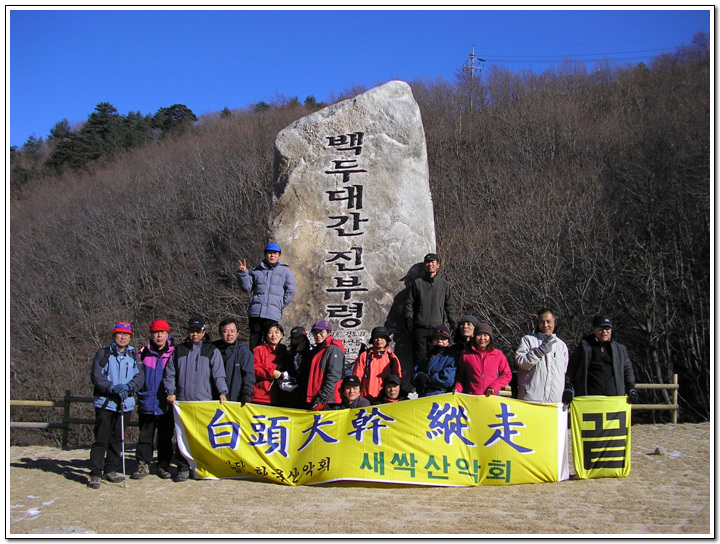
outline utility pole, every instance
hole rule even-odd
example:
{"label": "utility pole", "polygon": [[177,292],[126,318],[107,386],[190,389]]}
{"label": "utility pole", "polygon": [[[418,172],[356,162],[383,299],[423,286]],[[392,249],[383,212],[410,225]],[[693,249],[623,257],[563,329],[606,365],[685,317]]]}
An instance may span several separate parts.
{"label": "utility pole", "polygon": [[472,53],[467,56],[469,60],[466,67],[470,74],[470,109],[473,110],[473,88],[474,76],[475,70],[482,71],[483,65],[476,66],[476,61],[483,63],[486,60],[475,56],[474,45],[472,47]]}
{"label": "utility pole", "polygon": [[486,60],[475,56],[474,49],[474,44],[472,47],[472,53],[466,56],[469,58],[467,69],[468,69],[470,73],[470,77],[471,81],[474,80],[474,74],[475,70],[482,71],[482,66],[475,66],[476,59],[479,62],[484,63]]}

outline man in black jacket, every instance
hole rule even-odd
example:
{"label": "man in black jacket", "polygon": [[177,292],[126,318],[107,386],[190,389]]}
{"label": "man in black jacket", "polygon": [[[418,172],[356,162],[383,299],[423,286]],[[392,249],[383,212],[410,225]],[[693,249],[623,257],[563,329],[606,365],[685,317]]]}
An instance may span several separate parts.
{"label": "man in black jacket", "polygon": [[[228,389],[227,400],[239,402],[244,406],[251,398],[255,381],[253,353],[245,343],[238,339],[238,322],[233,318],[227,318],[220,323],[218,330],[221,338],[213,343],[220,352],[223,358],[225,369],[226,382]],[[213,399],[220,395],[214,390]]]}
{"label": "man in black jacket", "polygon": [[404,309],[404,316],[407,329],[413,333],[413,355],[415,364],[426,360],[433,334],[439,325],[448,324],[450,331],[455,330],[455,307],[449,282],[437,276],[440,266],[439,256],[431,252],[424,257],[425,275],[415,280],[409,287]]}
{"label": "man in black jacket", "polygon": [[627,395],[631,403],[639,403],[639,396],[635,386],[635,380],[633,368],[626,347],[612,339],[612,323],[609,317],[605,315],[598,315],[593,318],[593,333],[584,337],[575,349],[570,357],[566,378],[566,389],[563,395],[563,402],[568,404],[574,396],[600,395],[611,396],[623,396]]}

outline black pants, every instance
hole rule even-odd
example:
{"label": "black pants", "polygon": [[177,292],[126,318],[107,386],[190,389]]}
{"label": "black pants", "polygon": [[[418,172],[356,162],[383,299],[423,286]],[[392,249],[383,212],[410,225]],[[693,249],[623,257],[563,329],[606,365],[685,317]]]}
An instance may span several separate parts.
{"label": "black pants", "polygon": [[[122,440],[120,417],[119,412],[95,408],[95,419],[94,432],[95,440],[91,447],[90,453],[91,475],[96,476],[119,471],[121,466]],[[124,412],[122,416],[125,427],[129,423],[131,412]]]}
{"label": "black pants", "polygon": [[263,334],[269,325],[276,322],[275,320],[258,317],[248,317],[249,331],[249,347],[251,351],[259,344],[263,343]]}
{"label": "black pants", "polygon": [[434,328],[416,327],[413,330],[413,365],[426,361],[430,352],[433,334],[434,334],[435,330]]}
{"label": "black pants", "polygon": [[164,414],[159,415],[139,413],[139,435],[136,452],[137,461],[143,461],[149,465],[152,461],[155,432],[157,429],[157,460],[158,464],[169,464],[172,458],[173,453],[172,440],[174,432],[174,421],[172,409]]}

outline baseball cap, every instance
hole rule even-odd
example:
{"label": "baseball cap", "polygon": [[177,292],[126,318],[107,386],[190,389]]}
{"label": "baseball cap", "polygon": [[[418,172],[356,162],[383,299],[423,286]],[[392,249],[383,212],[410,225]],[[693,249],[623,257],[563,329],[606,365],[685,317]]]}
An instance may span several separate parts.
{"label": "baseball cap", "polygon": [[451,338],[451,334],[448,328],[448,327],[443,324],[440,324],[436,329],[433,335],[433,337],[440,337],[444,338],[449,339]]}
{"label": "baseball cap", "polygon": [[331,325],[328,321],[324,320],[319,320],[312,325],[311,331],[320,330],[326,330],[331,332],[332,331],[332,327]]}
{"label": "baseball cap", "polygon": [[385,387],[392,384],[395,385],[401,385],[401,381],[397,375],[391,374],[387,376],[386,376],[383,381],[383,387]]}
{"label": "baseball cap", "polygon": [[281,249],[279,245],[275,243],[270,243],[268,244],[267,244],[264,250],[266,252],[276,252],[281,253]]}
{"label": "baseball cap", "polygon": [[354,386],[360,387],[361,383],[360,384],[360,380],[357,376],[353,375],[350,375],[343,378],[341,387],[343,388],[350,387],[356,387]]}
{"label": "baseball cap", "polygon": [[188,322],[188,324],[186,328],[190,329],[191,328],[197,328],[201,330],[205,330],[205,322],[203,318],[201,317],[192,317]]}
{"label": "baseball cap", "polygon": [[592,325],[594,329],[612,328],[612,323],[610,319],[607,315],[599,314],[601,315],[597,315],[593,318]]}

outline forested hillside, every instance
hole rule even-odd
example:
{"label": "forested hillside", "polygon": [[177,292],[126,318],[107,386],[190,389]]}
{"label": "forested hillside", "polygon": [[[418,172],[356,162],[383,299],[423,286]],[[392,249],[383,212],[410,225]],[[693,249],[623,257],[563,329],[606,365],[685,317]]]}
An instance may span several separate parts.
{"label": "forested hillside", "polygon": [[[708,419],[710,407],[710,61],[707,37],[699,36],[693,45],[630,69],[603,67],[591,71],[573,64],[539,75],[490,68],[473,80],[411,82],[426,132],[439,255],[444,259],[441,273],[453,284],[459,310],[489,322],[499,332],[498,345],[511,359],[520,338],[531,330],[534,313],[542,306],[556,307],[560,317],[559,335],[571,347],[590,330],[590,318],[600,310],[614,316],[616,337],[629,347],[638,382],[670,382],[673,373],[681,374],[681,422]],[[11,398],[58,399],[67,388],[79,395],[90,395],[90,359],[100,345],[107,344],[115,320],[131,320],[139,345],[152,318],[167,318],[180,336],[190,314],[205,315],[213,331],[222,317],[235,314],[244,323],[247,298],[233,282],[238,258],[259,259],[267,239],[267,220],[272,202],[273,140],[280,130],[321,105],[293,100],[186,121],[178,131],[153,130],[149,137],[126,146],[116,145],[110,154],[57,163],[56,141],[13,151],[16,170],[10,202]],[[642,401],[662,400],[663,393],[643,393]]]}

